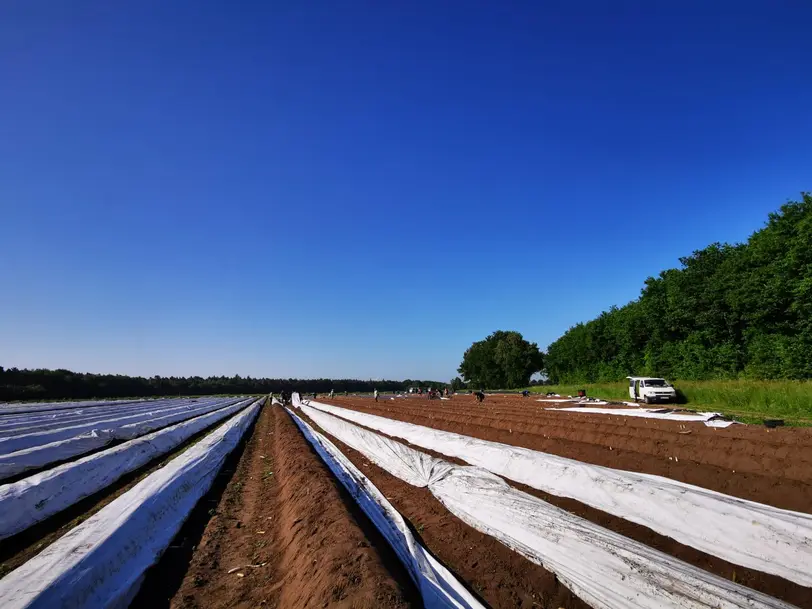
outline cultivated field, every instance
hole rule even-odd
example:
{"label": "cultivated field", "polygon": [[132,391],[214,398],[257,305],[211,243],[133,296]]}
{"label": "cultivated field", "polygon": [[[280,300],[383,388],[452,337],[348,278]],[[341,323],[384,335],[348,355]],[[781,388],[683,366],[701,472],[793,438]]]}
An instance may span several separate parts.
{"label": "cultivated field", "polygon": [[0,407],[0,580],[0,606],[5,607],[413,607],[811,607],[812,598],[812,429],[774,428],[674,420],[605,413],[585,413],[580,405],[511,396],[488,396],[482,405],[466,394],[451,399],[338,397],[313,401],[295,399],[289,410],[263,400],[233,398]]}

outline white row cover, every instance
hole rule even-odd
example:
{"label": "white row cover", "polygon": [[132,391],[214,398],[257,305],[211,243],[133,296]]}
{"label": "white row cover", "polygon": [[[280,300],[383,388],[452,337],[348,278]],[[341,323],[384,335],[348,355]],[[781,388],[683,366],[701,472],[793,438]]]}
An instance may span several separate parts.
{"label": "white row cover", "polygon": [[16,403],[0,403],[0,418],[4,418],[7,416],[19,414],[66,410],[77,408],[90,407],[102,405],[121,404],[125,404],[140,401],[147,401],[148,399],[141,400],[90,400],[63,402]]}
{"label": "white row cover", "polygon": [[706,425],[714,427],[726,427],[735,423],[733,421],[717,420],[713,420],[723,416],[719,413],[712,412],[690,413],[668,412],[667,409],[649,409],[637,408],[631,409],[609,408],[579,407],[569,407],[567,408],[557,408],[549,410],[557,411],[574,412],[592,414],[604,414],[620,416],[626,416],[655,419],[671,420],[683,422],[704,422]]}
{"label": "white row cover", "polygon": [[40,468],[52,463],[72,458],[105,446],[115,440],[129,440],[168,426],[230,405],[234,400],[229,399],[204,405],[191,410],[183,410],[167,416],[157,417],[142,421],[131,423],[110,429],[94,429],[73,437],[43,445],[29,448],[4,455],[0,454],[0,481],[32,469]]}
{"label": "white row cover", "polygon": [[430,554],[414,537],[400,514],[372,483],[338,449],[335,445],[288,409],[294,421],[325,463],[344,486],[394,550],[419,589],[425,605],[428,609],[461,608],[477,609],[483,607],[453,575]]}
{"label": "white row cover", "polygon": [[564,397],[559,395],[555,395],[557,396],[543,397],[535,400],[541,402],[571,402],[580,400],[580,398]]}
{"label": "white row cover", "polygon": [[458,458],[510,479],[557,496],[572,498],[608,513],[640,524],[689,546],[736,564],[779,576],[805,586],[812,585],[812,516],[741,499],[664,477],[603,467],[524,448],[483,440],[315,402],[307,402],[310,406],[407,441],[412,444]]}
{"label": "white row cover", "polygon": [[586,603],[598,609],[661,608],[697,609],[790,608],[788,604],[711,574],[551,505],[535,497],[512,488],[496,475],[478,467],[459,466],[431,457],[397,442],[302,404],[301,410],[328,432],[395,476],[401,477],[406,468],[410,472],[401,479],[425,487],[456,516],[474,528],[494,537],[515,551],[555,574],[561,582]]}
{"label": "white row cover", "polygon": [[156,563],[196,503],[208,490],[226,458],[238,444],[261,408],[259,400],[233,417],[199,442],[155,472],[0,581],[0,607],[7,609],[35,608],[40,609],[102,609],[126,607],[138,591],[146,570]]}
{"label": "white row cover", "polygon": [[119,415],[113,412],[104,414],[91,420],[65,426],[57,429],[28,433],[0,439],[0,455],[6,454],[71,438],[93,430],[114,430],[145,421],[162,419],[166,421],[165,425],[188,418],[195,415],[186,416],[194,412],[200,414],[235,403],[237,399],[225,399],[221,398],[200,403],[193,402],[161,407],[156,404],[156,408],[145,410],[132,414]]}
{"label": "white row cover", "polygon": [[[175,406],[196,404],[198,400],[193,401],[187,398],[183,399],[174,398],[149,402],[144,402],[98,407],[90,409],[78,408],[66,413],[46,413],[38,415],[24,415],[11,422],[0,417],[0,437],[5,437],[49,430],[85,422],[113,417],[118,417],[146,411],[168,408]],[[222,401],[222,398],[204,400],[208,403],[216,401]]]}
{"label": "white row cover", "polygon": [[0,426],[32,420],[43,420],[56,419],[82,413],[90,413],[107,409],[126,408],[134,406],[143,406],[171,400],[188,399],[190,398],[170,397],[166,398],[156,398],[137,400],[78,402],[74,403],[68,408],[57,408],[58,404],[51,404],[54,408],[43,410],[34,410],[15,413],[8,413],[0,410]]}
{"label": "white row cover", "polygon": [[557,403],[568,402],[583,403],[587,403],[595,405],[605,405],[610,403],[608,401],[592,399],[578,398],[554,398],[544,398],[535,400],[538,402],[549,402]]}
{"label": "white row cover", "polygon": [[93,430],[79,436],[65,440],[31,448],[0,456],[0,481],[17,475],[29,470],[40,468],[52,463],[68,459],[101,448],[114,440],[112,431],[106,430]]}
{"label": "white row cover", "polygon": [[197,433],[236,413],[250,403],[251,399],[180,423],[127,442],[115,447],[34,475],[14,483],[0,486],[0,540],[13,535],[57,513],[82,499],[112,484],[122,476],[148,463],[154,459],[172,450]]}

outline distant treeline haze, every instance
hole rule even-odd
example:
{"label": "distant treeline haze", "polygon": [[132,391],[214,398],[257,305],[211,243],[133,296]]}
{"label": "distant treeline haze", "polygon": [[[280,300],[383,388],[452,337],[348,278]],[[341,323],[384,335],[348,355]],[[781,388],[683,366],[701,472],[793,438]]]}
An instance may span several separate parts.
{"label": "distant treeline haze", "polygon": [[803,192],[801,201],[787,203],[769,217],[767,224],[742,244],[732,245],[715,243],[680,260],[682,268],[663,271],[657,278],[647,279],[640,298],[620,308],[613,307],[594,320],[576,325],[550,345],[544,364],[551,382],[570,383],[615,381],[631,374],[648,374],[680,379],[812,379],[812,195]]}
{"label": "distant treeline haze", "polygon": [[416,380],[392,381],[388,380],[374,381],[347,379],[280,379],[241,377],[153,377],[149,378],[120,375],[110,375],[77,373],[66,370],[19,370],[15,368],[5,369],[0,366],[0,401],[25,400],[74,399],[161,396],[186,395],[242,394],[258,394],[277,393],[282,390],[325,393],[333,389],[337,392],[370,392],[377,388],[381,392],[406,390],[410,387],[445,387],[444,383],[434,381]]}

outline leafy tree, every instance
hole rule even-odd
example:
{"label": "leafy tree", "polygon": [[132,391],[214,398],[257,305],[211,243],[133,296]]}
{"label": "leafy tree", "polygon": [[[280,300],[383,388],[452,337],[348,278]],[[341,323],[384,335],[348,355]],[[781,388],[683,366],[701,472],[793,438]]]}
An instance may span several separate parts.
{"label": "leafy tree", "polygon": [[465,388],[465,384],[461,378],[460,377],[456,377],[451,381],[450,386],[450,388],[455,391],[458,391]]}
{"label": "leafy tree", "polygon": [[548,347],[545,371],[552,382],[614,381],[631,374],[651,374],[683,379],[721,379],[742,377],[756,379],[812,379],[812,195],[803,192],[800,201],[787,203],[769,217],[767,224],[742,244],[714,244],[680,259],[681,268],[667,270],[646,280],[639,299],[620,308],[613,307],[595,319],[575,326]]}
{"label": "leafy tree", "polygon": [[509,389],[528,386],[531,376],[543,368],[543,355],[538,348],[537,344],[526,341],[520,333],[513,331],[496,331],[483,340],[474,343],[465,353],[457,371],[473,386],[480,388],[504,388]]}

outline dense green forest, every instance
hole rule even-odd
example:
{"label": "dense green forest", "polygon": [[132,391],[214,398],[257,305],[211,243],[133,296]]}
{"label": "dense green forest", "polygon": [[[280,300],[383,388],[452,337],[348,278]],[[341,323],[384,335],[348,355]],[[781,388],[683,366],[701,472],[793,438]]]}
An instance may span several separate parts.
{"label": "dense green forest", "polygon": [[615,381],[631,374],[657,375],[677,379],[697,380],[742,378],[753,379],[812,379],[812,195],[803,192],[801,201],[787,203],[769,217],[767,224],[742,244],[732,245],[715,243],[680,260],[681,268],[662,271],[658,277],[646,280],[640,298],[622,307],[614,307],[591,321],[574,326],[550,346],[545,360],[546,372],[552,382],[571,383]]}
{"label": "dense green forest", "polygon": [[161,396],[230,394],[265,394],[282,390],[325,393],[333,389],[337,392],[370,392],[376,388],[380,391],[406,390],[410,387],[445,387],[444,383],[409,379],[402,381],[383,380],[379,381],[347,379],[278,379],[242,377],[161,377],[157,376],[148,378],[131,376],[75,373],[67,370],[20,370],[15,368],[5,369],[0,366],[0,401],[25,400],[74,399]]}

